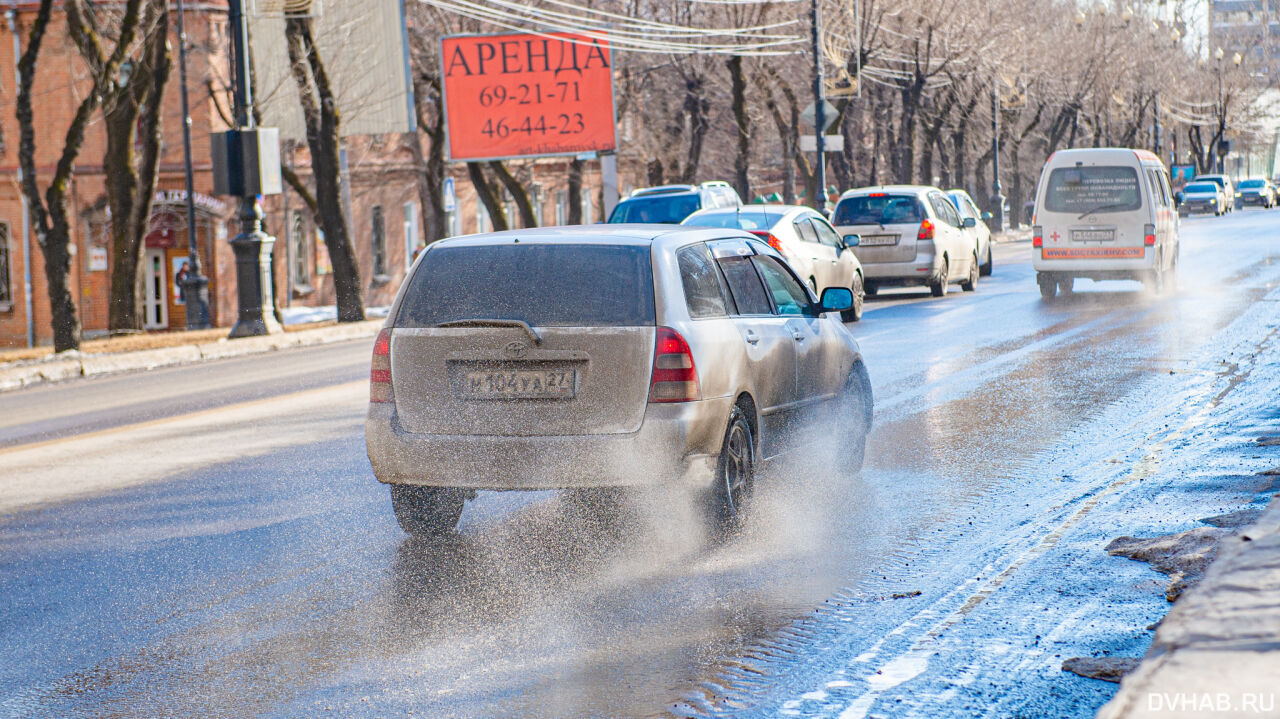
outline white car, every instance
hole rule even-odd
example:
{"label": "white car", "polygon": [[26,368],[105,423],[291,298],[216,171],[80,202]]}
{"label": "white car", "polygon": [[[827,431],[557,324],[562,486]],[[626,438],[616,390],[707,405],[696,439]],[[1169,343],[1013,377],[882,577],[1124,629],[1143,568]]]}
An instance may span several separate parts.
{"label": "white car", "polygon": [[951,282],[959,281],[964,291],[974,291],[980,272],[979,252],[974,234],[966,230],[955,206],[937,187],[897,185],[853,189],[842,195],[834,211],[832,223],[842,235],[858,235],[860,240],[855,252],[864,269],[867,295],[873,295],[883,286],[926,285],[934,296],[944,296]]}
{"label": "white car", "polygon": [[854,306],[842,313],[842,319],[847,322],[861,320],[865,293],[863,270],[852,249],[860,240],[855,236],[842,236],[816,211],[808,207],[781,205],[750,205],[734,209],[704,209],[694,213],[683,221],[682,225],[742,229],[754,234],[780,253],[817,296],[820,288],[835,287],[851,288],[854,296]]}
{"label": "white car", "polygon": [[1036,193],[1036,222],[1033,228],[1033,264],[1042,298],[1051,299],[1059,292],[1070,293],[1076,278],[1087,278],[1095,281],[1116,279],[1139,280],[1155,295],[1176,284],[1179,251],[1179,212],[1170,190],[1169,175],[1162,161],[1150,151],[1115,148],[1064,149],[1051,155],[1042,171]]}
{"label": "white car", "polygon": [[983,212],[979,210],[969,194],[964,189],[951,189],[946,194],[956,207],[960,214],[963,226],[976,236],[981,276],[990,276],[993,271],[993,260],[991,242],[991,231],[985,221],[992,218],[991,212]]}

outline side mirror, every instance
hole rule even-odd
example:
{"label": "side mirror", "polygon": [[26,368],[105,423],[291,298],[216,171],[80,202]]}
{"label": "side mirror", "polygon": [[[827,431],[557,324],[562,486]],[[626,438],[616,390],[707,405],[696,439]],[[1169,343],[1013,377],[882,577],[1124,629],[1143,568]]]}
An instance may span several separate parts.
{"label": "side mirror", "polygon": [[822,311],[827,312],[842,311],[847,310],[853,307],[853,293],[849,288],[837,287],[828,287],[823,290],[820,301]]}
{"label": "side mirror", "polygon": [[860,242],[860,235],[856,234],[847,234],[842,237],[844,248],[850,248],[859,246]]}
{"label": "side mirror", "polygon": [[993,214],[990,212],[982,212],[980,217],[984,222],[989,221],[993,219]]}
{"label": "side mirror", "polygon": [[972,217],[966,217],[962,219],[962,227],[967,229],[976,227],[976,219]]}

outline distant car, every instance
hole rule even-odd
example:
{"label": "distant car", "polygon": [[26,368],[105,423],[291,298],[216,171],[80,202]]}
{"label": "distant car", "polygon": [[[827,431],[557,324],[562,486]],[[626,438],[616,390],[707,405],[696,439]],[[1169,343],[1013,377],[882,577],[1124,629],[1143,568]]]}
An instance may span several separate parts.
{"label": "distant car", "polygon": [[650,486],[693,495],[717,528],[731,527],[749,501],[757,469],[765,462],[819,445],[836,450],[838,469],[853,475],[859,470],[873,411],[870,380],[856,340],[838,317],[854,300],[848,287],[826,288],[818,300],[773,248],[743,230],[651,226],[522,229],[433,242],[415,261],[374,344],[365,438],[374,477],[388,485],[399,525],[411,535],[429,536],[451,531],[475,490],[536,490]]}
{"label": "distant car", "polygon": [[1221,187],[1211,182],[1204,181],[1189,183],[1180,191],[1182,198],[1178,206],[1179,214],[1185,216],[1198,212],[1211,213],[1216,216],[1220,215],[1225,211],[1221,203]]}
{"label": "distant car", "polygon": [[1235,192],[1230,177],[1224,174],[1201,174],[1193,178],[1192,182],[1200,182],[1205,181],[1212,182],[1220,188],[1220,196],[1218,205],[1221,209],[1222,213],[1230,212],[1234,207],[1234,198]]}
{"label": "distant car", "polygon": [[821,287],[849,287],[854,294],[853,307],[841,314],[845,322],[861,320],[865,293],[863,270],[852,249],[858,242],[857,236],[842,237],[819,213],[808,207],[780,205],[749,205],[735,209],[706,209],[693,213],[681,223],[687,226],[716,227],[743,229],[752,233],[778,251],[815,292]]}
{"label": "distant car", "polygon": [[1249,205],[1256,205],[1268,209],[1274,206],[1276,201],[1275,189],[1266,179],[1256,178],[1241,180],[1236,186],[1234,202],[1237,209],[1241,209]]}
{"label": "distant car", "polygon": [[662,186],[635,190],[625,199],[618,203],[608,219],[608,223],[664,223],[677,224],[697,210],[707,208],[739,207],[743,204],[738,194],[727,182],[711,181],[695,185],[686,184]]}
{"label": "distant car", "polygon": [[855,251],[865,273],[867,295],[875,295],[882,286],[926,285],[934,296],[944,296],[951,282],[958,280],[965,291],[975,290],[981,272],[976,236],[965,229],[956,207],[938,188],[908,185],[855,188],[842,194],[833,214],[832,223],[842,235],[857,234],[861,239]]}
{"label": "distant car", "polygon": [[991,245],[991,232],[985,221],[993,216],[988,212],[983,212],[979,210],[969,194],[964,189],[954,189],[945,192],[955,206],[961,217],[963,227],[976,236],[981,276],[990,276],[993,271],[993,257]]}

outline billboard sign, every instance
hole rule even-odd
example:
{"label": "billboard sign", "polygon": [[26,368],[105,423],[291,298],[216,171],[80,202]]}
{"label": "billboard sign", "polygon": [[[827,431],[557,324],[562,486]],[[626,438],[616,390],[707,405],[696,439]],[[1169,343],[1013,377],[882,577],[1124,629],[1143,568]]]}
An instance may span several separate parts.
{"label": "billboard sign", "polygon": [[607,39],[566,33],[449,36],[442,39],[441,61],[444,74],[444,99],[449,158],[454,162],[552,155],[569,155],[616,150],[616,142],[611,51]]}

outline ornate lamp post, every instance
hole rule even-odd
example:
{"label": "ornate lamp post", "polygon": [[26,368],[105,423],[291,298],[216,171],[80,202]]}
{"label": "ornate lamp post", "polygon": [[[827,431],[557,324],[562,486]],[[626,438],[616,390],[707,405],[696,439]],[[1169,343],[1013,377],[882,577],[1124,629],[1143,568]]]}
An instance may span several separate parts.
{"label": "ornate lamp post", "polygon": [[203,275],[198,248],[196,231],[191,142],[191,123],[187,87],[186,38],[184,26],[184,0],[177,0],[176,4],[179,51],[180,93],[181,102],[188,240],[188,272],[182,283],[183,298],[186,311],[186,326],[188,330],[210,328],[210,318],[208,306],[208,278]]}

